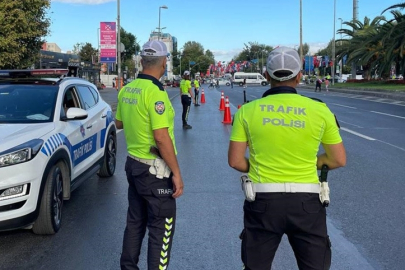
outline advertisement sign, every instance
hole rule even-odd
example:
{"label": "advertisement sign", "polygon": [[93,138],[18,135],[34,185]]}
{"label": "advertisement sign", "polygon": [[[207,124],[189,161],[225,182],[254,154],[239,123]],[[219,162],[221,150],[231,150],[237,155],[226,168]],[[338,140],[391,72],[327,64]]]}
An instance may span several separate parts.
{"label": "advertisement sign", "polygon": [[100,22],[100,62],[103,63],[115,63],[117,59],[117,43],[116,41],[117,39],[116,22]]}

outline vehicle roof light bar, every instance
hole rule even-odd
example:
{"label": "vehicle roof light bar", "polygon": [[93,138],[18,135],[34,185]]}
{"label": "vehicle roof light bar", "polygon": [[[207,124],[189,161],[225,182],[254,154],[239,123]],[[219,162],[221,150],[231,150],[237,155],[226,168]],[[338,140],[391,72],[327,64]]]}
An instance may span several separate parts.
{"label": "vehicle roof light bar", "polygon": [[70,70],[66,69],[27,69],[25,70],[0,70],[0,79],[11,78],[26,78],[45,77],[57,77],[66,76]]}

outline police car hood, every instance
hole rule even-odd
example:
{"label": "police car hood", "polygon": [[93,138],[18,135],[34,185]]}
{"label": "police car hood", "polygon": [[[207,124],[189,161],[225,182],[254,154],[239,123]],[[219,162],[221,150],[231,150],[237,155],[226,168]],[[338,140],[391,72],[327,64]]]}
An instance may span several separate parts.
{"label": "police car hood", "polygon": [[55,127],[54,123],[41,123],[39,124],[0,124],[0,152],[11,148],[27,142],[33,139],[38,139],[42,137],[53,130]]}

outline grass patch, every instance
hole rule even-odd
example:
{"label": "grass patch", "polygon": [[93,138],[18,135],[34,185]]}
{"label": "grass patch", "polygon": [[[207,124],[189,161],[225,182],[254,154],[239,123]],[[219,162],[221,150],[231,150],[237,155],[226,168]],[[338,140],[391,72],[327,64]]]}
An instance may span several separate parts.
{"label": "grass patch", "polygon": [[387,84],[383,82],[363,82],[361,83],[335,83],[334,85],[330,84],[330,87],[333,88],[349,89],[368,90],[373,91],[377,90],[384,91],[388,91],[405,92],[405,85],[397,84]]}

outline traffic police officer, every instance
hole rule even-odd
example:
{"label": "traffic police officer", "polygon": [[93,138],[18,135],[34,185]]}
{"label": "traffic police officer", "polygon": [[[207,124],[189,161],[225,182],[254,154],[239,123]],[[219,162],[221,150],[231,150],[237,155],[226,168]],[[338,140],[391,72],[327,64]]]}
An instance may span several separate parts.
{"label": "traffic police officer", "polygon": [[148,251],[148,269],[167,269],[169,262],[171,249],[175,227],[176,215],[176,199],[183,194],[183,183],[176,155],[174,135],[174,119],[175,113],[167,93],[158,79],[165,73],[168,52],[165,43],[158,41],[149,41],[144,45],[141,53],[142,59],[143,73],[138,75],[138,78],[121,89],[118,96],[118,104],[116,116],[117,127],[124,129],[128,153],[125,169],[129,185],[128,192],[129,205],[127,215],[127,225],[124,233],[123,248],[120,263],[122,269],[139,270],[138,263],[143,239],[147,228],[149,232]]}
{"label": "traffic police officer", "polygon": [[191,89],[190,72],[186,70],[184,73],[183,78],[180,83],[180,93],[182,105],[183,106],[182,117],[183,129],[190,129],[193,127],[187,123],[190,108],[191,102],[193,98],[192,90]]}
{"label": "traffic police officer", "polygon": [[200,106],[200,104],[198,104],[199,86],[200,88],[199,83],[199,82],[197,78],[195,78],[194,81],[194,105],[196,106]]}
{"label": "traffic police officer", "polygon": [[[280,46],[268,55],[266,76],[272,87],[263,94],[262,98],[243,105],[235,115],[230,140],[228,155],[228,165],[241,172],[247,173],[255,197],[244,200],[244,228],[241,234],[242,244],[242,261],[246,270],[269,270],[283,234],[287,234],[297,260],[299,269],[329,269],[331,261],[330,241],[327,233],[326,220],[326,211],[319,199],[320,187],[317,172],[325,163],[331,170],[346,165],[346,156],[336,119],[325,104],[297,94],[295,87],[299,84],[302,76],[300,71],[302,63],[296,50]],[[317,156],[320,143],[326,152]],[[249,158],[244,158],[247,147],[249,148]],[[250,186],[245,184],[246,189]]]}

